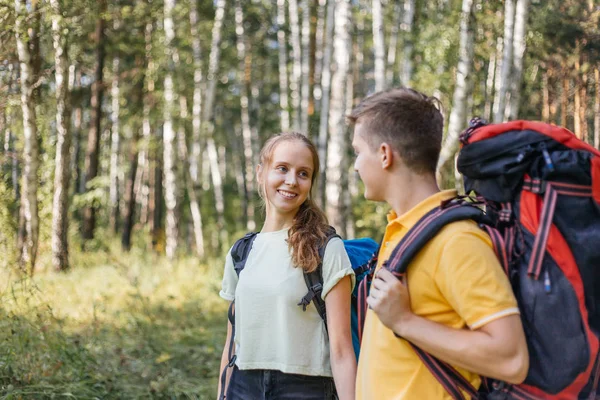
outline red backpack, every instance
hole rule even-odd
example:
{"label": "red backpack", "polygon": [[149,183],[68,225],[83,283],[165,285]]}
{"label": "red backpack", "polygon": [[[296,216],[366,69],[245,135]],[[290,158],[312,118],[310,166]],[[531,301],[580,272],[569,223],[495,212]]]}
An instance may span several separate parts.
{"label": "red backpack", "polygon": [[596,399],[600,371],[599,348],[600,326],[600,152],[577,138],[567,129],[538,122],[518,121],[489,125],[475,118],[460,138],[462,146],[458,158],[458,170],[463,174],[466,193],[473,191],[485,199],[487,209],[503,239],[508,263],[507,273],[518,301],[530,355],[530,369],[523,385],[510,385],[496,383],[495,387],[509,398],[524,399]]}

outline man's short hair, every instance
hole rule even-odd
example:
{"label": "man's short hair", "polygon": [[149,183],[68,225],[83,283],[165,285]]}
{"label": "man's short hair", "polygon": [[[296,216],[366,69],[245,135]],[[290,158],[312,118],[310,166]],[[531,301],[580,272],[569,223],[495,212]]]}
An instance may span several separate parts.
{"label": "man's short hair", "polygon": [[374,149],[384,142],[389,144],[393,150],[397,151],[405,164],[416,173],[435,173],[440,151],[443,134],[443,117],[440,110],[441,104],[437,98],[427,96],[415,90],[408,88],[397,88],[376,93],[366,98],[356,106],[347,118],[351,124],[361,124],[368,133],[365,139]]}

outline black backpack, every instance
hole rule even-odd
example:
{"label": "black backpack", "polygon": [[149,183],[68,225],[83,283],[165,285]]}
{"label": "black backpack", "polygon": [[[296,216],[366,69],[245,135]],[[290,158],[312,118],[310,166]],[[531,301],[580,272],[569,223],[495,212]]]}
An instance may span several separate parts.
{"label": "black backpack", "polygon": [[[490,234],[498,257],[509,278],[519,305],[530,356],[530,368],[524,384],[515,385],[484,379],[484,385],[478,391],[452,367],[414,346],[415,350],[428,368],[455,400],[464,399],[463,391],[472,399],[595,399],[600,375],[599,339],[600,335],[600,199],[600,152],[576,138],[566,129],[542,123],[519,121],[487,126],[482,120],[475,119],[461,136],[462,147],[458,159],[458,169],[464,175],[466,193],[476,193],[476,201],[461,197],[444,203],[426,215],[409,231],[384,265],[398,276],[404,274],[413,257],[445,224],[462,219],[473,219]],[[360,306],[366,307],[366,280],[361,285]]]}

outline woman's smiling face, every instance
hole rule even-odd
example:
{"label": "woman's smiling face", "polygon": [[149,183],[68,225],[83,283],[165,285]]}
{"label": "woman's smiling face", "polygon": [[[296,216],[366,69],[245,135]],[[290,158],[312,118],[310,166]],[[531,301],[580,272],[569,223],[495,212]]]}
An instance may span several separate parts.
{"label": "woman's smiling face", "polygon": [[301,206],[308,197],[312,186],[312,178],[315,170],[313,157],[311,151],[300,141],[295,140],[291,141],[283,141],[275,146],[269,165],[259,166],[258,173],[258,180],[266,199],[267,213],[273,212],[287,218],[293,219]]}

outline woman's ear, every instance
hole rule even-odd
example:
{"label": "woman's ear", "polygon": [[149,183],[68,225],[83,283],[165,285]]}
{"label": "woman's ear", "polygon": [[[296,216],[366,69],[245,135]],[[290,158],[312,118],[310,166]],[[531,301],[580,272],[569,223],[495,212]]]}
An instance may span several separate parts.
{"label": "woman's ear", "polygon": [[394,154],[393,150],[391,146],[385,142],[382,142],[379,148],[379,152],[381,163],[382,169],[386,169],[390,168],[393,164],[394,160]]}
{"label": "woman's ear", "polygon": [[262,165],[258,164],[256,167],[256,179],[259,184],[262,182]]}

